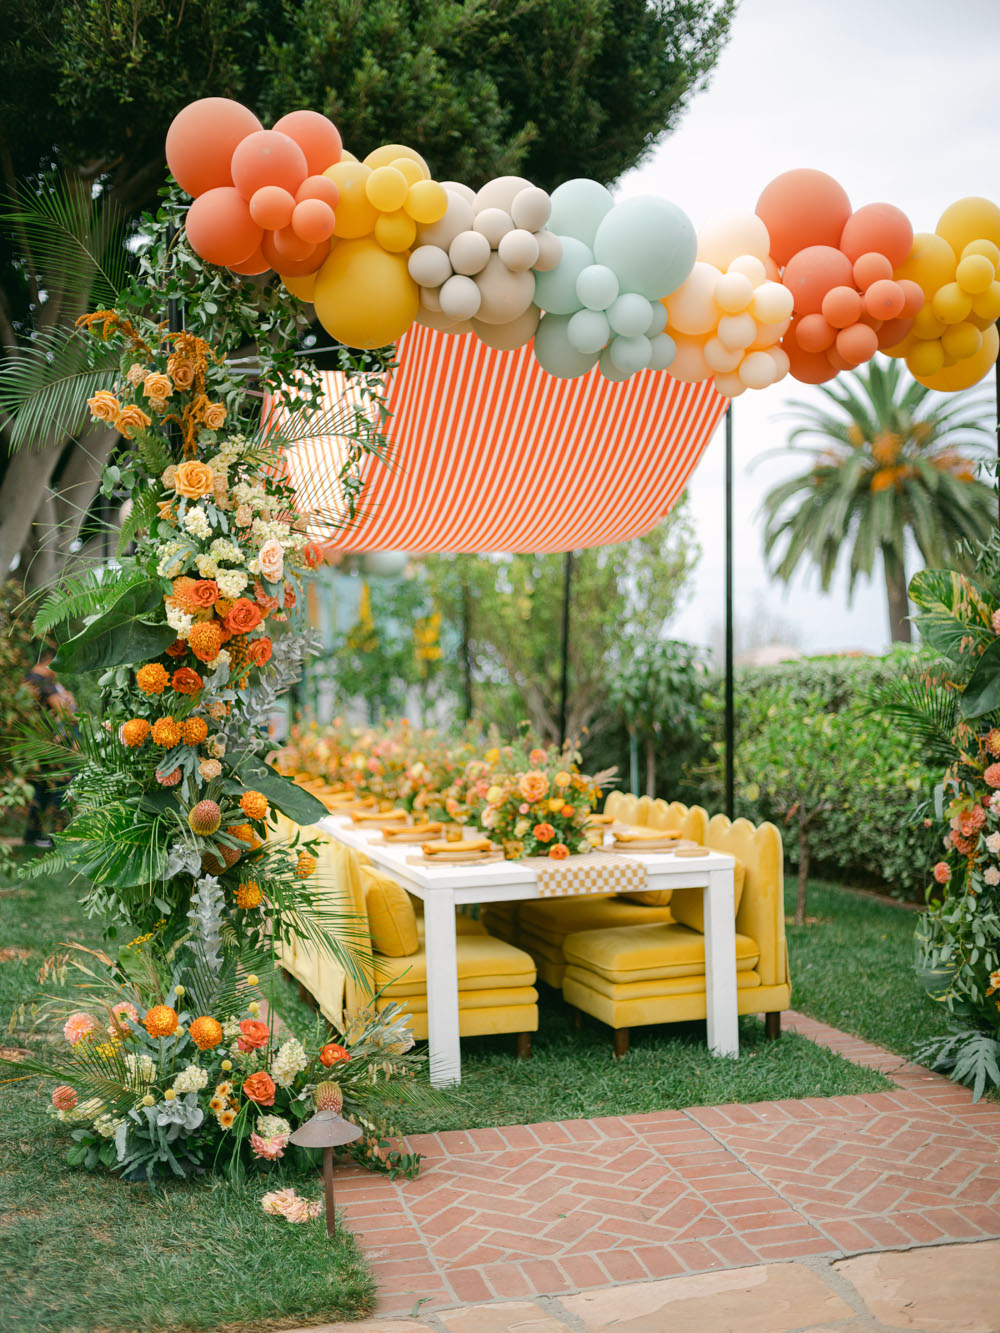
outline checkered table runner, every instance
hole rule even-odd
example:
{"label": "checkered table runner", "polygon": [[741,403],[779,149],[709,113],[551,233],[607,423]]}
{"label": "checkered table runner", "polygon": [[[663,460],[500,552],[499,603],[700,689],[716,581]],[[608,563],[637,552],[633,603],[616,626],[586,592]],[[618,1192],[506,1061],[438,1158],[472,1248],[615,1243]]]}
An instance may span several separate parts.
{"label": "checkered table runner", "polygon": [[645,866],[635,860],[610,854],[597,854],[574,855],[562,861],[539,857],[527,858],[522,863],[530,866],[536,871],[540,896],[566,896],[586,894],[609,894],[646,890],[648,886]]}

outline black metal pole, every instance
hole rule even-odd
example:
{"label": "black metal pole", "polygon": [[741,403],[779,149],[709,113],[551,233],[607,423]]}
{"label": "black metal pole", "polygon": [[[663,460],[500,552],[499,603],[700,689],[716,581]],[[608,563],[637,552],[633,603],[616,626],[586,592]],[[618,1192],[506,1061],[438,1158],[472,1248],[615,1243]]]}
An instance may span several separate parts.
{"label": "black metal pole", "polygon": [[462,646],[463,706],[464,721],[468,722],[472,719],[474,708],[470,643],[471,627],[471,602],[468,584],[463,579],[461,612],[462,618]]}
{"label": "black metal pole", "polygon": [[731,402],[725,414],[725,791],[726,813],[731,821],[734,817],[734,723],[733,602],[734,598],[733,581],[733,410]]}
{"label": "black metal pole", "polygon": [[573,562],[573,552],[568,550],[565,554],[564,571],[564,584],[562,618],[562,651],[560,681],[559,729],[559,744],[564,746],[566,739],[569,662],[570,610]]}

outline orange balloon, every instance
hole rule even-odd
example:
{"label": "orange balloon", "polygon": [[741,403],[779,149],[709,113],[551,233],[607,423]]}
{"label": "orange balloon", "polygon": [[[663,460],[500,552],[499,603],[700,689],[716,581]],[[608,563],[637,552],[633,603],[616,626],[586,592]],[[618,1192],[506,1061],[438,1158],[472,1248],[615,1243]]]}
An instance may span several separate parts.
{"label": "orange balloon", "polygon": [[794,254],[808,247],[819,246],[838,247],[843,229],[851,213],[850,199],[838,182],[825,173],[812,169],[797,169],[782,174],[768,184],[758,200],[755,211],[767,227],[771,240],[770,254],[779,265],[787,264]]}
{"label": "orange balloon", "polygon": [[166,158],[170,170],[181,187],[195,198],[210,189],[232,185],[231,160],[235,148],[247,136],[261,129],[260,121],[248,108],[230,99],[210,97],[188,104],[173,118],[166,137]]}
{"label": "orange balloon", "polygon": [[924,295],[920,285],[911,279],[903,278],[896,280],[904,294],[904,305],[901,318],[912,319],[921,308],[924,302]]}
{"label": "orange balloon", "polygon": [[230,271],[241,275],[254,276],[267,272],[271,266],[259,245],[252,255],[246,260],[239,264],[228,265]]}
{"label": "orange balloon", "polygon": [[283,261],[297,262],[306,259],[318,242],[310,242],[302,237],[290,226],[280,230],[270,233],[274,250]]}
{"label": "orange balloon", "polygon": [[875,252],[886,256],[893,268],[905,262],[913,246],[913,230],[908,218],[899,208],[887,203],[875,203],[861,207],[846,220],[840,239],[840,247],[853,263],[866,253]]}
{"label": "orange balloon", "polygon": [[912,328],[913,321],[912,317],[904,317],[886,321],[878,331],[878,346],[881,351],[894,350],[906,340]]}
{"label": "orange balloon", "polygon": [[906,303],[906,296],[900,284],[890,279],[882,279],[873,283],[866,291],[864,301],[865,310],[877,320],[891,320],[899,318],[902,314]]}
{"label": "orange balloon", "polygon": [[232,178],[237,189],[248,201],[261,186],[271,185],[280,186],[293,195],[308,174],[305,156],[297,143],[286,135],[275,131],[262,130],[248,136],[240,142],[232,156]]}
{"label": "orange balloon", "polygon": [[332,236],[335,224],[334,210],[325,201],[318,199],[307,199],[295,205],[291,225],[295,234],[310,244],[318,244]]}
{"label": "orange balloon", "polygon": [[893,267],[884,254],[873,252],[867,252],[858,257],[853,263],[853,272],[854,280],[858,288],[864,291],[874,282],[883,279],[893,278]]}
{"label": "orange balloon", "polygon": [[878,349],[878,337],[876,331],[869,326],[861,323],[857,323],[838,332],[836,343],[836,349],[839,355],[852,367],[859,365],[871,358]]}
{"label": "orange balloon", "polygon": [[335,183],[324,175],[310,175],[299,187],[295,195],[295,203],[308,199],[319,199],[326,203],[335,210],[339,202],[339,191]]}
{"label": "orange balloon", "polygon": [[263,230],[252,220],[247,202],[233,186],[209,189],[194,200],[187,213],[185,228],[188,239],[195,252],[206,261],[219,265],[243,264],[262,243]]}
{"label": "orange balloon", "polygon": [[302,277],[314,272],[322,265],[330,251],[330,241],[325,241],[311,248],[303,259],[294,261],[283,258],[275,247],[274,233],[265,233],[261,246],[262,251],[269,263],[281,276]]}
{"label": "orange balloon", "polygon": [[793,293],[795,314],[800,316],[820,312],[825,295],[834,287],[851,285],[853,280],[851,261],[839,250],[827,245],[814,245],[803,249],[794,254],[787,264],[782,277],[782,283]]}
{"label": "orange balloon", "polygon": [[789,374],[800,382],[808,384],[821,384],[833,378],[837,372],[830,363],[825,352],[809,353],[799,347],[790,330],[781,344],[789,359]]}
{"label": "orange balloon", "polygon": [[303,109],[286,114],[273,126],[273,130],[286,135],[298,145],[306,159],[309,175],[319,175],[328,167],[340,161],[342,153],[342,138],[336,126],[325,116],[311,110]]}
{"label": "orange balloon", "polygon": [[295,197],[280,186],[266,185],[254,192],[249,204],[251,216],[257,224],[266,230],[278,230],[290,224],[295,204]]}
{"label": "orange balloon", "polygon": [[835,341],[836,331],[822,314],[809,314],[798,321],[795,330],[795,338],[799,346],[803,351],[814,354],[826,351]]}
{"label": "orange balloon", "polygon": [[840,285],[830,289],[823,298],[821,308],[823,319],[835,329],[845,328],[857,322],[862,312],[862,299],[853,286]]}

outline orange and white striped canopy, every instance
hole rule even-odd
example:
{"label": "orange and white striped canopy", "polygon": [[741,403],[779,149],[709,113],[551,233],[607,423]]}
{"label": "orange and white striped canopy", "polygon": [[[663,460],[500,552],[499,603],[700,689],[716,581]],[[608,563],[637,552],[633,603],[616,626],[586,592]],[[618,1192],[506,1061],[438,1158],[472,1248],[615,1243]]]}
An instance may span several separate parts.
{"label": "orange and white striped canopy", "polygon": [[[506,352],[492,350],[472,335],[449,336],[417,324],[398,344],[398,364],[388,387],[390,457],[387,465],[369,456],[363,464],[364,485],[361,517],[326,540],[331,548],[353,551],[466,552],[554,552],[608,544],[644,535],[658,523],[681,493],[728,404],[709,382],[684,384],[661,372],[643,371],[620,383],[609,382],[595,368],[575,381],[557,379],[540,370],[529,346]],[[330,510],[331,480],[338,473],[344,445],[334,435],[306,439],[288,449],[287,461],[301,511]],[[331,397],[343,392],[343,376],[329,375]]]}

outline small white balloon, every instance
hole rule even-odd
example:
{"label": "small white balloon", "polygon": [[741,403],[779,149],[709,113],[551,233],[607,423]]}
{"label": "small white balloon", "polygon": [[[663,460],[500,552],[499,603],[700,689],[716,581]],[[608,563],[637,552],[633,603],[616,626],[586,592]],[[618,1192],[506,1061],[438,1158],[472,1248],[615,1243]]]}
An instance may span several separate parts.
{"label": "small white balloon", "polygon": [[661,332],[650,338],[651,356],[650,354],[649,368],[653,370],[665,370],[673,364],[677,354],[677,344],[669,335]]}
{"label": "small white balloon", "polygon": [[438,287],[452,275],[452,267],[447,251],[432,245],[422,245],[411,253],[408,263],[409,274],[418,285],[429,287]]}
{"label": "small white balloon", "polygon": [[630,374],[649,367],[652,352],[651,341],[642,334],[632,336],[617,336],[610,344],[611,359],[616,368]]}
{"label": "small white balloon", "polygon": [[717,374],[727,373],[735,371],[743,357],[743,349],[732,349],[724,345],[716,336],[706,342],[703,352],[704,360],[711,370]]}
{"label": "small white balloon", "polygon": [[742,255],[733,260],[728,267],[728,274],[738,273],[748,277],[754,289],[768,277],[764,263],[754,255]]}
{"label": "small white balloon", "polygon": [[482,301],[480,289],[470,276],[456,275],[448,279],[439,290],[439,296],[442,312],[455,319],[469,319],[478,314]]}
{"label": "small white balloon", "polygon": [[516,176],[503,176],[486,182],[475,196],[475,207],[477,213],[485,209],[494,208],[509,213],[515,198],[527,188],[534,188],[527,179]]}
{"label": "small white balloon", "polygon": [[491,249],[488,240],[480,233],[470,229],[459,234],[451,243],[448,254],[451,265],[456,273],[468,276],[476,275],[485,267],[491,257]]}
{"label": "small white balloon", "polygon": [[535,272],[545,272],[553,270],[560,264],[563,254],[563,246],[558,236],[554,233],[547,230],[537,232],[536,237],[539,247],[539,255],[533,267]]}
{"label": "small white balloon", "polygon": [[607,318],[602,312],[590,309],[585,309],[572,314],[567,325],[567,338],[574,349],[582,353],[592,353],[601,351],[612,334]]}
{"label": "small white balloon", "polygon": [[617,277],[612,269],[604,265],[589,265],[577,276],[576,287],[577,296],[584,306],[592,310],[605,311],[615,302],[619,294],[619,285]]}
{"label": "small white balloon", "polygon": [[720,318],[717,329],[718,340],[727,348],[745,350],[753,341],[757,332],[757,325],[751,314],[747,313],[731,315],[726,315]]}
{"label": "small white balloon", "polygon": [[607,314],[612,328],[615,332],[628,338],[644,335],[644,331],[650,324],[654,313],[650,301],[643,296],[633,292],[627,292],[618,297],[608,310]]}
{"label": "small white balloon", "polygon": [[507,268],[513,271],[522,271],[532,268],[538,259],[539,251],[538,241],[531,231],[516,228],[502,237],[497,248],[498,255]]}
{"label": "small white balloon", "polygon": [[750,304],[754,294],[753,284],[745,274],[731,272],[720,277],[715,286],[714,299],[719,309],[728,314],[735,314],[745,311]]}
{"label": "small white balloon", "polygon": [[765,281],[754,290],[751,306],[751,311],[760,324],[776,323],[788,318],[792,315],[794,300],[792,292],[780,283]]}
{"label": "small white balloon", "polygon": [[549,220],[552,209],[550,197],[545,191],[535,186],[528,186],[515,195],[508,209],[516,227],[532,232],[540,230]]}
{"label": "small white balloon", "polygon": [[471,229],[474,218],[474,213],[470,202],[460,195],[452,187],[447,187],[448,203],[445,215],[433,224],[417,226],[417,244],[436,246],[446,251],[454,239],[460,233]]}
{"label": "small white balloon", "polygon": [[488,241],[492,249],[496,249],[502,239],[506,234],[514,229],[514,223],[509,213],[499,208],[482,208],[476,215],[473,225],[475,231],[483,235]]}

